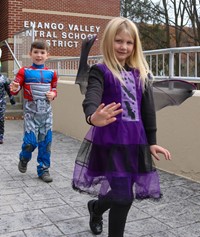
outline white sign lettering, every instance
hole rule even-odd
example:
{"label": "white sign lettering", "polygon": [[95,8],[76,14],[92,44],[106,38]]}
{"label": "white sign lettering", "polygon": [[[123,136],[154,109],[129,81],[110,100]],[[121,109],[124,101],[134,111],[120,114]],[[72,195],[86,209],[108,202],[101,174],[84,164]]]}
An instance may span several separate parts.
{"label": "white sign lettering", "polygon": [[[85,39],[94,35],[97,35],[100,31],[100,26],[90,25],[84,25],[70,24],[72,23],[67,24],[51,22],[44,22],[28,21],[24,21],[24,27],[26,28],[33,27],[34,29],[34,36],[37,38],[45,38],[47,42],[50,46],[57,47],[62,47],[77,48],[81,40]],[[31,30],[27,32],[26,31],[26,36],[31,36],[32,32]]]}

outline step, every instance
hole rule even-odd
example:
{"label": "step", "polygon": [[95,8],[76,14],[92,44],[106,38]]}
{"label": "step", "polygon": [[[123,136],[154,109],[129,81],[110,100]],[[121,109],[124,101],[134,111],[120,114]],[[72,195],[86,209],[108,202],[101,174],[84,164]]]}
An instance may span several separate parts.
{"label": "step", "polygon": [[[14,98],[15,102],[21,103],[21,98],[16,96]],[[8,96],[7,95],[6,100],[7,104],[10,104],[10,100]]]}
{"label": "step", "polygon": [[13,105],[12,106],[10,102],[7,102],[6,107],[5,117],[6,116],[15,116],[13,117],[18,116],[22,116],[23,114],[23,104],[18,102],[15,102],[17,103]]}
{"label": "step", "polygon": [[13,105],[10,104],[10,102],[6,104],[6,110],[19,110],[17,109],[22,110],[23,108],[23,107],[22,103],[17,103]]}
{"label": "step", "polygon": [[0,73],[6,77],[8,77],[8,73],[6,72],[0,72]]}
{"label": "step", "polygon": [[15,109],[17,110],[11,109],[13,110],[6,110],[5,116],[7,120],[8,117],[18,118],[19,117],[23,117],[23,110],[21,109],[22,110],[18,109]]}

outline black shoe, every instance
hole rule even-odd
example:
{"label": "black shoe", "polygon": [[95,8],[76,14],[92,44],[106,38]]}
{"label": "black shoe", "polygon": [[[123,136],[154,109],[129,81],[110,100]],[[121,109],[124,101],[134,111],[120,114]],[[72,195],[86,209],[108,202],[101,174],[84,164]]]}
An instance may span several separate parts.
{"label": "black shoe", "polygon": [[23,159],[21,159],[18,164],[18,169],[21,173],[25,173],[27,171],[27,167],[28,161],[27,161]]}
{"label": "black shoe", "polygon": [[103,229],[103,223],[102,219],[103,221],[102,215],[98,215],[94,213],[94,205],[96,201],[97,200],[92,200],[88,202],[88,210],[90,215],[90,219],[89,224],[90,228],[93,233],[93,234],[98,235],[102,233]]}

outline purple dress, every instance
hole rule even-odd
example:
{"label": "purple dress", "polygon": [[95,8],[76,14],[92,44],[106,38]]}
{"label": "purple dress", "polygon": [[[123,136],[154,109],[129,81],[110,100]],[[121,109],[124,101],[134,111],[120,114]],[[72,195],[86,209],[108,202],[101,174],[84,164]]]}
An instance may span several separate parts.
{"label": "purple dress", "polygon": [[114,78],[112,74],[104,64],[98,64],[99,69],[104,73],[104,89],[102,97],[102,103],[108,104],[114,102],[120,102],[124,111],[117,116],[117,120],[115,122],[103,127],[99,127],[91,126],[82,143],[76,158],[73,177],[73,188],[81,192],[85,192],[93,196],[105,196],[112,192],[112,198],[125,199],[129,200],[135,198],[141,199],[146,198],[160,198],[161,196],[158,174],[153,164],[145,131],[141,116],[141,104],[143,92],[139,77],[139,72],[135,70],[123,72],[122,76],[124,79],[124,85]]}

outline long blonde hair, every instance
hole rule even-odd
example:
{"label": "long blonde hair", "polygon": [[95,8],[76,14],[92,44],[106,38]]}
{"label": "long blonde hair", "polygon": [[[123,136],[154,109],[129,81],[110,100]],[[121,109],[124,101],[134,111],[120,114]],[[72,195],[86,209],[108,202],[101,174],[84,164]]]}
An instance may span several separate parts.
{"label": "long blonde hair", "polygon": [[143,54],[141,42],[139,36],[138,30],[136,26],[133,22],[128,19],[121,17],[117,17],[113,19],[107,24],[107,25],[104,31],[101,42],[101,49],[103,56],[103,61],[116,78],[120,80],[123,84],[123,80],[121,76],[120,71],[124,71],[125,70],[121,64],[120,64],[115,55],[114,48],[114,42],[116,35],[122,32],[123,31],[128,32],[134,41],[134,48],[132,54],[127,58],[125,63],[130,67],[138,69],[140,73],[140,78],[142,82],[142,85],[144,85],[147,78],[147,74],[149,73],[149,67],[147,62]]}

